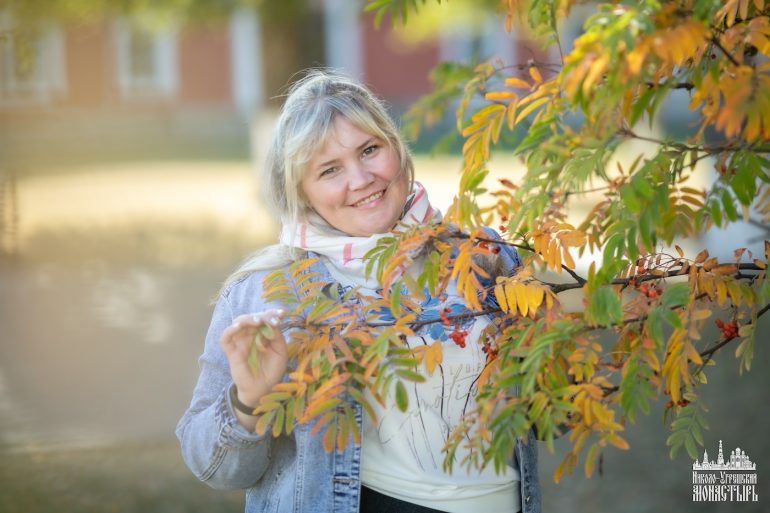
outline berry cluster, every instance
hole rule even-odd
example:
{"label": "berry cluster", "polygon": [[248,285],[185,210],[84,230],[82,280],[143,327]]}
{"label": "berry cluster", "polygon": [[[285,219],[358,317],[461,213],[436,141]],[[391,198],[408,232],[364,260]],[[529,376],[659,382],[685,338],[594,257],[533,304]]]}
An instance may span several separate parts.
{"label": "berry cluster", "polygon": [[443,324],[446,326],[450,325],[450,321],[447,315],[447,314],[451,312],[451,308],[445,308],[441,310],[440,314],[440,318]]}
{"label": "berry cluster", "polygon": [[485,341],[482,347],[482,351],[486,354],[489,360],[491,360],[497,357],[498,351],[495,347],[494,349],[488,339],[487,341]]}
{"label": "berry cluster", "polygon": [[687,406],[690,402],[689,400],[683,399],[675,403],[673,401],[669,401],[666,405],[665,407],[666,409],[670,409],[674,407],[674,405],[679,405],[677,406],[683,407]]}
{"label": "berry cluster", "polygon": [[646,282],[639,285],[635,278],[631,278],[628,283],[629,285],[633,287],[643,295],[651,299],[656,299],[662,295],[661,289],[657,287]]}
{"label": "berry cluster", "polygon": [[[507,232],[507,226],[506,226],[503,224],[502,223],[499,227],[500,232],[503,233]],[[501,220],[504,224],[505,223],[508,221],[508,217],[506,216],[501,216]]]}
{"label": "berry cluster", "polygon": [[455,344],[461,348],[466,348],[466,340],[468,333],[466,330],[459,330],[457,326],[454,331],[450,335],[449,333],[449,338],[451,338]]}
{"label": "berry cluster", "polygon": [[[459,326],[455,325],[453,332],[449,334],[449,338],[457,345],[461,348],[464,348],[466,345],[466,339],[469,333],[465,330],[460,330]],[[449,307],[441,309],[439,316],[441,320],[443,325],[448,326],[451,324],[448,314],[452,311]]]}
{"label": "berry cluster", "polygon": [[737,322],[734,320],[728,323],[724,323],[721,319],[716,319],[715,322],[716,326],[719,328],[723,335],[726,339],[730,339],[734,338],[738,336],[738,329]]}

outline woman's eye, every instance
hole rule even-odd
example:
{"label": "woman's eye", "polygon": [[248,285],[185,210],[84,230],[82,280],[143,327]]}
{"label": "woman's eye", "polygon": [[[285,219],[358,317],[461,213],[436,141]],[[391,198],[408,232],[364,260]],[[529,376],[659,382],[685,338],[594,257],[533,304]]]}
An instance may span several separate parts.
{"label": "woman's eye", "polygon": [[322,171],[320,174],[321,177],[325,177],[333,175],[337,170],[339,168],[335,167],[331,167]]}
{"label": "woman's eye", "polygon": [[373,145],[368,147],[363,151],[363,155],[365,156],[369,156],[376,152],[376,151],[378,148],[378,146],[377,145]]}

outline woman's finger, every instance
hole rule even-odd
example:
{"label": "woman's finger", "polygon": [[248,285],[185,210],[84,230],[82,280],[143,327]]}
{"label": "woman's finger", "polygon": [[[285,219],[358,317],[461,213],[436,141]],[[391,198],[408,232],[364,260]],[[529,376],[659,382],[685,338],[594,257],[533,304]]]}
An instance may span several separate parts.
{"label": "woman's finger", "polygon": [[257,313],[240,315],[234,319],[234,324],[238,323],[251,326],[257,326],[261,324],[267,324],[273,326],[277,326],[281,323],[281,318],[285,315],[285,311],[281,309],[275,309]]}

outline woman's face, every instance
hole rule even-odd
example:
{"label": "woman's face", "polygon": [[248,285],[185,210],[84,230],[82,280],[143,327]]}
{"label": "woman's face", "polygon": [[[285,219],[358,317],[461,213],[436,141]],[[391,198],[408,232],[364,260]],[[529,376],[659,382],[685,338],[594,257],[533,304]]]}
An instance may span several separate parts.
{"label": "woman's face", "polygon": [[373,234],[387,232],[395,226],[402,212],[408,193],[408,177],[406,172],[402,173],[398,153],[385,142],[359,129],[342,116],[338,116],[333,123],[331,136],[325,145],[314,155],[304,173],[301,182],[301,187],[305,200],[325,221],[338,230],[354,236],[369,236]]}

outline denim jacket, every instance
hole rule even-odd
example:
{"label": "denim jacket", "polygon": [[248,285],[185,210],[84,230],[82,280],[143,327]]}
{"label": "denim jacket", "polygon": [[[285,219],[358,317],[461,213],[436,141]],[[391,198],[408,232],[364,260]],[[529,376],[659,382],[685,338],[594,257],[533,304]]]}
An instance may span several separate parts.
{"label": "denim jacket", "polygon": [[[206,339],[204,351],[199,360],[201,372],[193,393],[191,405],[179,422],[176,431],[186,464],[200,480],[217,489],[246,489],[246,513],[357,513],[359,508],[361,447],[351,442],[342,452],[326,453],[321,445],[322,435],[310,435],[312,425],[298,424],[292,434],[274,438],[268,433],[263,436],[245,430],[236,419],[227,391],[232,383],[227,360],[218,342],[222,332],[238,316],[281,306],[264,302],[262,295],[262,281],[266,273],[257,271],[235,282],[222,293],[216,305]],[[530,431],[527,443],[517,438],[511,465],[520,470],[521,513],[540,513],[540,493],[537,469],[537,451],[535,436]],[[503,247],[502,255],[509,270],[519,265],[518,255],[511,248]],[[310,269],[318,272],[321,280],[334,281],[320,262]],[[356,418],[362,426],[362,409],[358,403],[352,403]]]}

